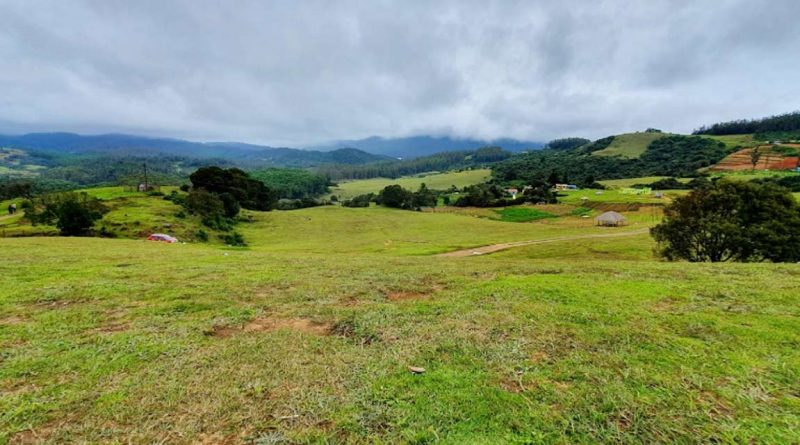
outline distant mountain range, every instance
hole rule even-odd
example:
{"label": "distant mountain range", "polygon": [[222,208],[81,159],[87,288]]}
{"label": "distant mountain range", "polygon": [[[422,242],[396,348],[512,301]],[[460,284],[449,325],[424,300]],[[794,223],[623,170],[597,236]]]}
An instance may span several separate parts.
{"label": "distant mountain range", "polygon": [[360,164],[393,159],[387,156],[372,154],[358,149],[348,148],[326,151],[264,146],[233,142],[213,142],[205,143],[166,138],[154,138],[121,134],[81,135],[70,133],[32,133],[23,135],[0,135],[0,147],[16,148],[31,151],[72,155],[81,155],[94,154],[143,156],[168,155],[202,159],[206,158],[220,158],[247,165],[264,166],[308,167],[326,164]]}
{"label": "distant mountain range", "polygon": [[301,149],[285,147],[274,147],[236,142],[198,142],[169,138],[158,138],[121,134],[83,135],[71,133],[55,132],[51,133],[35,133],[20,135],[0,135],[0,146],[60,154],[84,154],[95,153],[146,156],[163,154],[195,158],[220,158],[238,162],[256,162],[260,164],[304,167],[330,163],[359,164],[399,158],[414,158],[440,152],[462,150],[470,150],[489,145],[500,146],[506,150],[515,152],[540,148],[544,144],[537,142],[502,139],[493,141],[424,136],[397,138],[370,137],[365,139],[340,141]]}
{"label": "distant mountain range", "polygon": [[358,140],[346,140],[309,147],[313,149],[325,151],[345,147],[355,148],[375,154],[386,155],[398,158],[413,158],[446,151],[471,150],[486,146],[498,146],[508,151],[517,152],[542,148],[545,143],[532,141],[522,141],[508,138],[492,140],[466,139],[459,139],[448,137],[419,136],[398,138],[384,138],[376,136]]}

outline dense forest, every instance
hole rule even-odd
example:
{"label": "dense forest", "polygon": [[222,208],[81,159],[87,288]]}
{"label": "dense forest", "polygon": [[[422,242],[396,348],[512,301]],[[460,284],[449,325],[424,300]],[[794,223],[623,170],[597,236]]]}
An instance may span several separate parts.
{"label": "dense forest", "polygon": [[400,160],[360,165],[344,165],[338,164],[321,166],[317,169],[318,173],[332,180],[353,179],[366,179],[380,177],[393,178],[425,172],[438,171],[484,166],[510,158],[513,154],[498,147],[484,147],[473,151],[459,151],[443,152],[428,156],[407,160]]}
{"label": "dense forest", "polygon": [[771,140],[777,138],[787,139],[800,137],[800,111],[793,112],[759,119],[745,120],[738,120],[726,122],[716,123],[709,126],[702,126],[692,133],[696,135],[721,135],[744,134],[754,134],[757,140]]}
{"label": "dense forest", "polygon": [[638,159],[628,159],[606,156],[591,156],[592,152],[605,148],[613,141],[613,137],[601,139],[591,144],[570,150],[543,150],[520,155],[496,164],[492,167],[494,180],[501,182],[521,185],[538,182],[543,180],[575,183],[582,187],[592,186],[595,181],[605,179],[617,179],[644,176],[696,176],[696,170],[716,163],[726,155],[724,144],[707,138],[674,135],[655,140]]}
{"label": "dense forest", "polygon": [[585,138],[575,137],[569,137],[565,138],[556,139],[552,140],[545,145],[544,149],[561,150],[566,150],[573,149],[593,142]]}
{"label": "dense forest", "polygon": [[305,170],[299,169],[286,169],[272,168],[252,172],[249,176],[262,182],[271,189],[276,190],[280,199],[296,199],[316,197],[324,194],[328,192],[329,181],[325,176]]}

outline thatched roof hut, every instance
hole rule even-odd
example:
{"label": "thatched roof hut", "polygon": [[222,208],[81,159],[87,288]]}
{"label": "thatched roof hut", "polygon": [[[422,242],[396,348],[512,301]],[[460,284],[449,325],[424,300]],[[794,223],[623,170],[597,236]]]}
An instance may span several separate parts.
{"label": "thatched roof hut", "polygon": [[613,227],[624,225],[626,221],[625,217],[619,213],[614,211],[609,211],[602,214],[595,218],[596,224],[602,226],[615,226]]}

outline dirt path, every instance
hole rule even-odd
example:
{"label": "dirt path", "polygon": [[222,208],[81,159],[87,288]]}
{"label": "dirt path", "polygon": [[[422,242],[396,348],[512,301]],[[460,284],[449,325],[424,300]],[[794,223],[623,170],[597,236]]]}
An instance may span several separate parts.
{"label": "dirt path", "polygon": [[563,241],[602,238],[611,238],[643,234],[649,232],[649,227],[640,229],[625,231],[617,231],[610,233],[582,235],[567,236],[561,237],[502,243],[467,249],[443,253],[436,256],[445,257],[461,257],[483,255],[511,248],[532,245],[549,243]]}

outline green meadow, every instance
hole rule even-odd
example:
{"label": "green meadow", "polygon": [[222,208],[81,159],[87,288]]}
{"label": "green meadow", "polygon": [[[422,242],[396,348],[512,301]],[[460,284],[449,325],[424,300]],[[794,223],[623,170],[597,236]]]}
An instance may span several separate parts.
{"label": "green meadow", "polygon": [[596,151],[591,155],[600,156],[619,156],[625,158],[638,158],[645,152],[650,144],[654,141],[670,134],[667,133],[644,133],[630,133],[617,135],[608,147],[602,150]]}
{"label": "green meadow", "polygon": [[421,184],[425,183],[428,188],[435,190],[446,190],[453,186],[459,188],[480,183],[485,181],[491,176],[491,169],[475,169],[455,172],[435,173],[428,173],[394,179],[386,178],[378,178],[362,180],[346,181],[340,182],[337,187],[331,188],[331,194],[344,199],[369,193],[378,193],[387,185],[398,184],[409,190],[417,190]]}
{"label": "green meadow", "polygon": [[[623,211],[630,224],[619,228],[595,227],[591,218],[601,210],[579,207],[582,191],[567,194],[563,205],[510,208],[417,212],[380,208],[319,207],[287,212],[248,212],[238,227],[249,247],[237,248],[187,239],[199,222],[176,216],[181,208],[166,200],[107,189],[93,191],[114,209],[103,219],[118,238],[17,237],[0,239],[0,443],[219,444],[395,444],[796,443],[800,421],[800,266],[793,264],[694,264],[657,261],[646,229],[658,221],[659,206]],[[486,255],[449,258],[437,254],[466,248],[525,240],[542,242]],[[173,230],[187,243],[165,244],[143,240],[135,228]],[[635,204],[638,198],[608,190],[588,204]],[[639,204],[654,204],[656,198],[638,197]]]}

